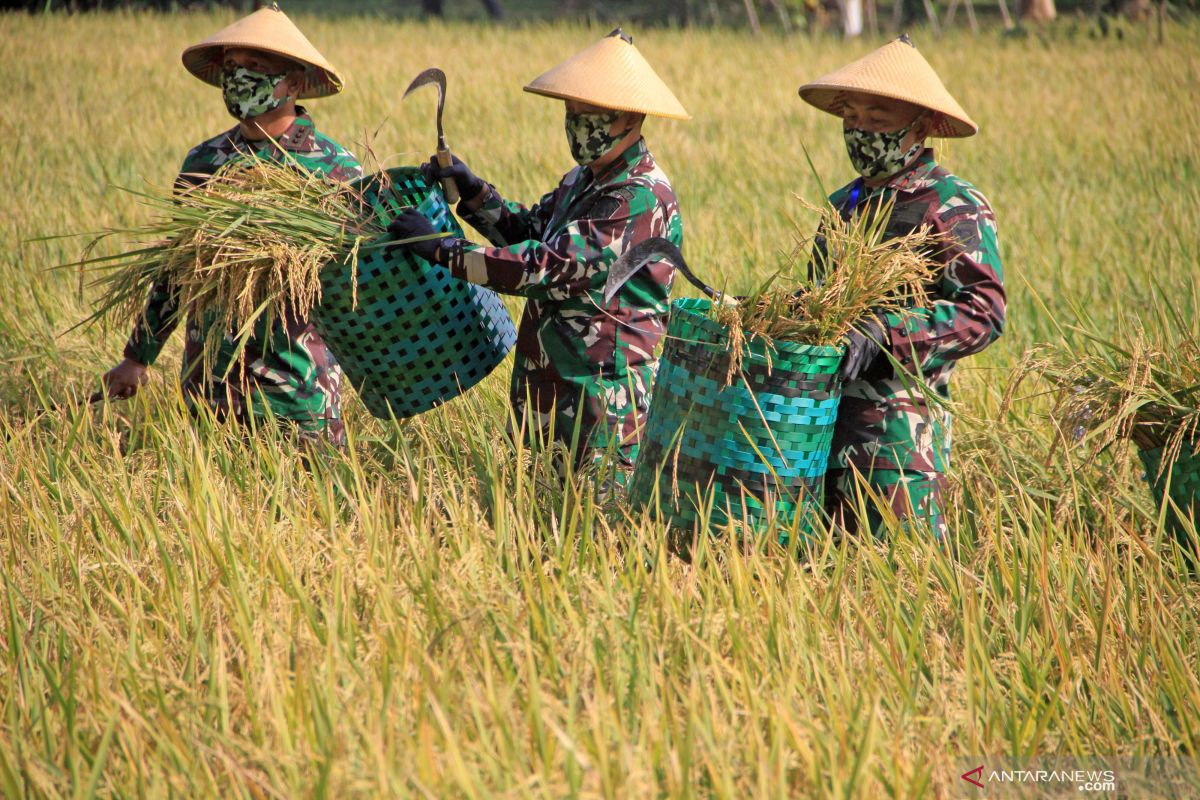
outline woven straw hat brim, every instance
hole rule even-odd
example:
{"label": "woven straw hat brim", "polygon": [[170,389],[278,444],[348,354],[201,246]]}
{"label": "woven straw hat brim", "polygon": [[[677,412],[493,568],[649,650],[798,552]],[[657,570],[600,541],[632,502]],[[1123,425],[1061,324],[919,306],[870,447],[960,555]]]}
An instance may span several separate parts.
{"label": "woven straw hat brim", "polygon": [[264,8],[237,21],[202,42],[183,50],[182,62],[189,72],[206,83],[219,87],[222,81],[224,50],[232,47],[258,50],[284,57],[302,64],[305,68],[304,81],[297,97],[301,99],[324,97],[340,92],[344,84],[340,75],[284,13],[276,8]]}
{"label": "woven straw hat brim", "polygon": [[967,114],[944,86],[934,70],[915,47],[903,39],[897,39],[849,65],[801,86],[798,93],[804,100],[817,108],[839,117],[843,115],[844,96],[846,92],[860,92],[908,102],[938,112],[939,116],[931,135],[946,138],[959,138],[972,136],[978,132],[978,126]]}
{"label": "woven straw hat brim", "polygon": [[608,36],[541,75],[524,87],[525,91],[553,98],[577,101],[613,110],[634,112],[673,119],[686,120],[691,117],[677,98],[633,45],[618,36]]}

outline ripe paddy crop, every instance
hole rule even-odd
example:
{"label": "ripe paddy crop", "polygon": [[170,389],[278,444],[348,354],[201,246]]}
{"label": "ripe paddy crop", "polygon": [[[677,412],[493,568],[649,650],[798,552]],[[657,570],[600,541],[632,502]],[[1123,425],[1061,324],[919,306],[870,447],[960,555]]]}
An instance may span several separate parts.
{"label": "ripe paddy crop", "polygon": [[[560,483],[542,457],[504,442],[506,375],[496,374],[466,396],[405,424],[375,421],[350,399],[348,450],[303,462],[285,436],[268,429],[250,443],[209,422],[189,420],[175,386],[176,340],[136,399],[89,409],[75,402],[119,356],[124,330],[66,330],[95,310],[71,274],[44,269],[79,257],[78,245],[37,236],[142,224],[144,211],[116,186],[169,185],[188,148],[230,126],[216,92],[183,72],[178,52],[226,22],[222,15],[0,16],[1,143],[0,426],[0,793],[8,796],[959,797],[968,760],[1100,754],[1180,758],[1200,769],[1200,600],[1134,467],[1107,454],[1094,464],[1059,441],[1048,397],[1027,382],[1000,414],[1009,372],[1034,344],[1078,344],[1073,324],[1116,335],[1136,315],[1148,330],[1171,325],[1162,298],[1187,319],[1196,316],[1200,228],[1200,29],[1171,25],[1162,48],[1138,28],[1123,39],[914,35],[983,132],[939,150],[950,168],[975,183],[996,206],[1010,299],[1005,337],[956,372],[951,540],[944,549],[900,532],[887,544],[841,542],[817,548],[807,561],[711,541],[687,565],[666,555],[662,529],[596,501],[583,482]],[[821,193],[804,151],[828,189],[849,177],[836,121],[800,103],[797,86],[872,45],[703,31],[634,30],[638,44],[695,117],[688,123],[651,121],[646,135],[681,197],[687,260],[712,283],[739,294],[762,284],[816,221],[803,204]],[[433,150],[432,104],[399,97],[414,73],[436,63],[449,73],[446,133],[457,153],[509,196],[534,201],[570,166],[558,104],[519,91],[529,78],[608,31],[556,26],[505,28],[300,18],[307,35],[350,77],[345,96],[311,103],[319,127],[352,148],[378,129],[373,146],[388,165],[419,162]]]}

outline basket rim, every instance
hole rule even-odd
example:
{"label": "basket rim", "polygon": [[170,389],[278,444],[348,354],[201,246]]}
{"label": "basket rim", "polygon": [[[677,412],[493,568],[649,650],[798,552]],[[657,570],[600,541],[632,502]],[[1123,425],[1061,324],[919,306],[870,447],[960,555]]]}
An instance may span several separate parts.
{"label": "basket rim", "polygon": [[377,179],[380,173],[384,173],[393,178],[408,178],[415,177],[419,178],[421,183],[425,185],[425,177],[419,167],[410,165],[402,165],[365,174],[349,182],[352,187],[359,188]]}
{"label": "basket rim", "polygon": [[[762,352],[754,346],[759,343],[762,351],[770,350],[777,353],[801,356],[844,356],[845,347],[829,345],[817,345],[794,342],[762,339],[756,339],[747,343],[751,356],[763,357],[768,353]],[[712,319],[705,312],[712,308],[712,301],[704,298],[683,298],[673,301],[671,309],[672,314],[681,313],[694,325],[716,332],[728,332],[728,328]]]}

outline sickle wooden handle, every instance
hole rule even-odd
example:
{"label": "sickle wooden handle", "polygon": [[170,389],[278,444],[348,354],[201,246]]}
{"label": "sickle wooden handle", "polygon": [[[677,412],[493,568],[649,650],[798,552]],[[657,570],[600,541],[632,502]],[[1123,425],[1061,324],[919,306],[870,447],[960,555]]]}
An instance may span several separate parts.
{"label": "sickle wooden handle", "polygon": [[[441,183],[446,201],[452,206],[458,202],[460,197],[456,182],[451,178],[442,178]],[[452,154],[448,148],[442,147],[438,147],[436,154],[437,160],[440,166],[444,168],[452,166],[453,162]]]}

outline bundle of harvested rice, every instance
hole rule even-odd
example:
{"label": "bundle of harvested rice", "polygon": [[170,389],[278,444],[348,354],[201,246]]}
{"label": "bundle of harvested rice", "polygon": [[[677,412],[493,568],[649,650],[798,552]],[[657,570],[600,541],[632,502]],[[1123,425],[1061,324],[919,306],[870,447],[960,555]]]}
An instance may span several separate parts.
{"label": "bundle of harvested rice", "polygon": [[[1200,540],[1195,538],[1200,519],[1200,339],[1195,332],[1177,334],[1174,343],[1153,342],[1139,326],[1124,337],[1125,345],[1090,335],[1083,347],[1044,346],[1029,353],[1018,368],[1002,407],[1002,413],[1025,377],[1035,373],[1050,384],[1054,399],[1051,415],[1057,426],[1059,445],[1069,441],[1084,449],[1086,466],[1119,441],[1131,440],[1137,448],[1144,476],[1164,520],[1164,529],[1178,541],[1193,568],[1200,563]],[[1119,463],[1129,456],[1127,452],[1117,453]]]}
{"label": "bundle of harvested rice", "polygon": [[859,214],[846,221],[833,207],[813,208],[821,216],[818,235],[800,240],[790,257],[788,266],[777,272],[755,292],[733,303],[712,305],[712,318],[729,329],[734,360],[730,370],[737,370],[737,357],[745,343],[759,340],[829,346],[836,346],[873,309],[908,315],[928,301],[926,287],[935,277],[937,265],[929,256],[946,245],[926,227],[899,237],[884,240],[892,203],[885,203],[868,214]]}
{"label": "bundle of harvested rice", "polygon": [[1091,336],[1083,348],[1046,346],[1033,350],[1019,367],[1009,396],[1027,375],[1037,374],[1049,383],[1056,397],[1052,413],[1062,435],[1088,447],[1091,460],[1118,441],[1129,439],[1141,450],[1164,450],[1164,463],[1174,462],[1185,444],[1197,442],[1200,425],[1200,339],[1193,333],[1183,333],[1171,344],[1153,342],[1140,327],[1129,334],[1125,345]]}
{"label": "bundle of harvested rice", "polygon": [[[127,324],[141,317],[151,288],[159,283],[169,286],[175,294],[180,315],[206,321],[205,356],[211,360],[226,335],[233,334],[242,347],[261,321],[268,328],[284,316],[305,318],[321,298],[320,272],[328,263],[356,262],[360,250],[385,233],[385,225],[355,187],[312,174],[296,166],[260,160],[242,160],[229,163],[203,184],[182,190],[134,192],[156,214],[154,221],[136,227],[106,230],[94,235],[80,260],[69,266],[101,273],[90,285],[100,289],[97,310],[85,323],[101,320]],[[101,242],[115,235],[130,238],[141,245],[110,256],[90,255]]]}

